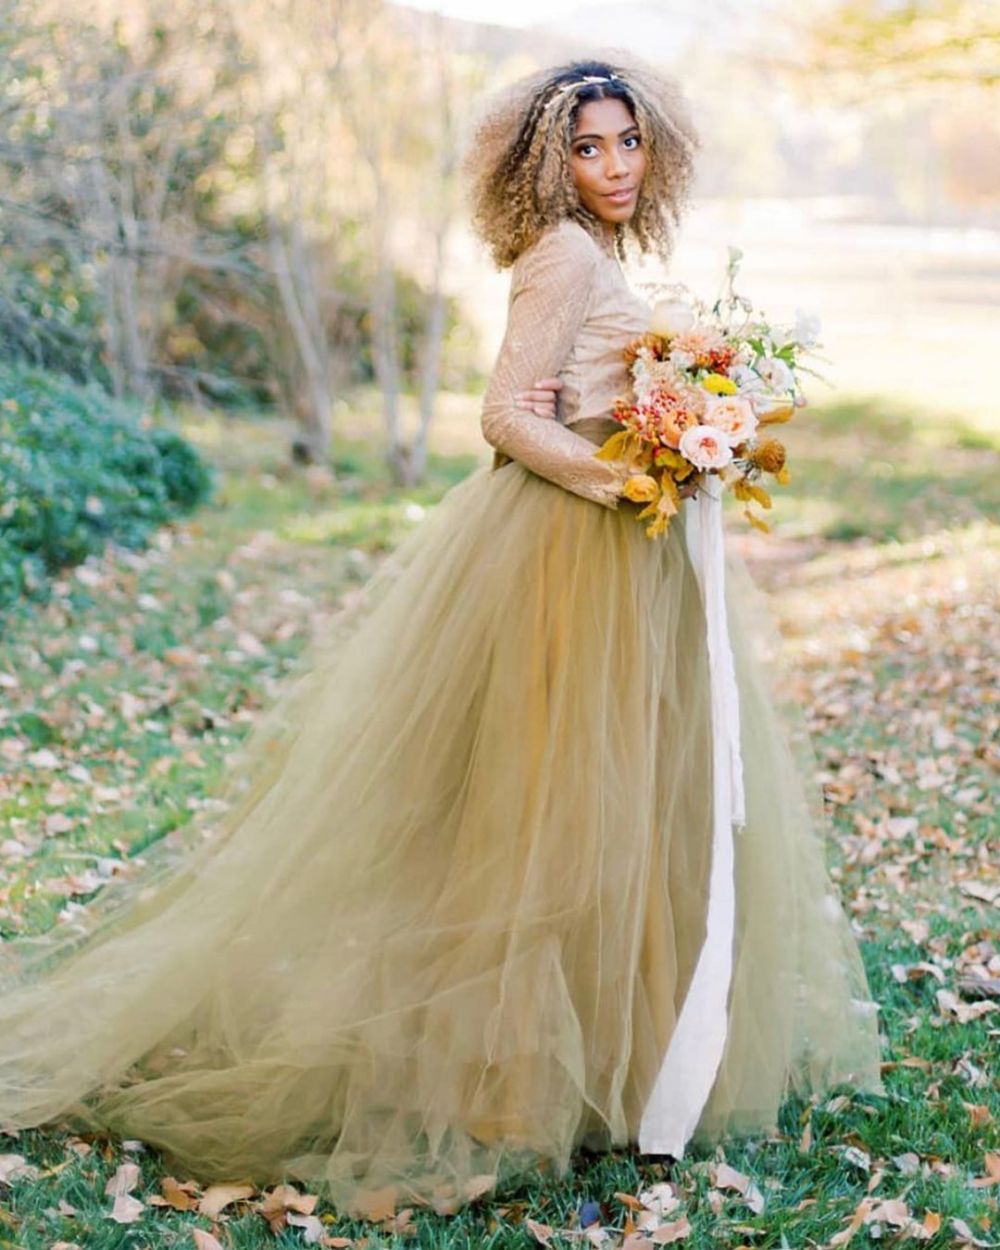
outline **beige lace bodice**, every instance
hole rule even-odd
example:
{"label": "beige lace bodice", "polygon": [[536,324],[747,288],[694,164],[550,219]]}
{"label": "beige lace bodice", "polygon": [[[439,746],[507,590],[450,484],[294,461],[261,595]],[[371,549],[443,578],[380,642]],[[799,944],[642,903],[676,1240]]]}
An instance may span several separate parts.
{"label": "beige lace bodice", "polygon": [[[572,429],[574,424],[609,417],[614,400],[626,394],[629,374],[621,352],[627,343],[648,328],[649,308],[628,286],[618,261],[575,222],[567,219],[549,230],[516,260],[512,270],[507,327],[483,402],[481,422],[484,437],[495,449],[494,468],[515,459],[532,471],[576,494],[615,509],[627,471],[622,464],[595,459],[595,441]],[[564,382],[558,401],[558,419],[542,417],[515,406],[515,392],[532,388],[537,380],[556,375]]]}

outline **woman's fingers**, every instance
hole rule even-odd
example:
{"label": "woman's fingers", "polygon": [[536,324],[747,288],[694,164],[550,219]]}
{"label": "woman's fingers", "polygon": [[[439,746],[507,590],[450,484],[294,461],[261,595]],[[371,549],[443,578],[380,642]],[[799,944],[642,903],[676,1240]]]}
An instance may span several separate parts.
{"label": "woman's fingers", "polygon": [[557,378],[543,378],[536,381],[534,387],[517,392],[515,396],[515,402],[517,406],[533,412],[537,415],[555,418],[557,406],[557,393],[562,387],[562,382]]}

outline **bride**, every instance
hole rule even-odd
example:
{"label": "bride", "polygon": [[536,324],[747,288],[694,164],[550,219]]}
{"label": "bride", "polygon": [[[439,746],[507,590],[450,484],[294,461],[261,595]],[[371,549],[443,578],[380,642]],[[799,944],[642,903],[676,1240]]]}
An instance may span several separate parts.
{"label": "bride", "polygon": [[686,503],[665,537],[650,541],[622,493],[628,466],[594,458],[627,381],[621,348],[646,328],[650,310],[628,289],[619,262],[627,246],[667,255],[698,143],[676,87],[642,65],[585,61],[534,74],[499,96],[476,128],[467,157],[478,229],[499,266],[512,268],[507,328],[482,408],[482,429],[495,458],[456,486],[380,568],[356,606],[332,624],[230,770],[227,811],[178,855],[152,851],[145,872],[110,885],[85,929],[5,946],[0,1004],[0,1128],[60,1122],[146,1140],[197,1179],[304,1180],[349,1213],[366,1213],[375,1193],[452,1209],[546,1159],[562,1172],[579,1146],[675,1156],[729,1134],[772,1133],[784,1094],[825,1090],[840,1082],[880,1094],[878,1021],[855,940],[825,867],[821,825],[756,641],[752,586],[730,560],[728,618],[739,703],[746,820],[736,832],[724,797],[703,584],[691,540],[697,499]]}

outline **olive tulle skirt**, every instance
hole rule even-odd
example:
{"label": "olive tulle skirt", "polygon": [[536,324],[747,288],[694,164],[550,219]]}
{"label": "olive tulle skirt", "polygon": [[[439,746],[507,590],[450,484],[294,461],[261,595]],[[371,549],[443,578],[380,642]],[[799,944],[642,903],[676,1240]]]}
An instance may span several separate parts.
{"label": "olive tulle skirt", "polygon": [[[631,503],[613,511],[578,497],[513,463],[478,470],[450,491],[377,571],[356,606],[333,622],[231,766],[226,810],[182,849],[150,851],[144,872],[108,886],[82,930],[0,948],[0,1127],[17,1128],[55,1121],[151,1142],[195,1179],[302,1180],[348,1212],[364,1213],[383,1188],[446,1211],[545,1157],[561,1171],[578,1145],[600,1149],[633,1141],[704,940],[712,826],[711,728],[704,615],[679,516],[664,539],[648,540]],[[855,939],[826,871],[823,838],[798,755],[754,637],[755,594],[742,568],[729,563],[729,608],[741,702],[747,824],[735,837],[735,927],[726,1047],[693,1141],[773,1130],[783,1093],[824,1090],[841,1081],[880,1094],[878,1022]]]}

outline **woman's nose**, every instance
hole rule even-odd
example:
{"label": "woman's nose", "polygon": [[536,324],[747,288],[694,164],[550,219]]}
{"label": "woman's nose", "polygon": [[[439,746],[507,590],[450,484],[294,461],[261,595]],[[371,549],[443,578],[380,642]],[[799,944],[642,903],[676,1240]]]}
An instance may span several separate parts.
{"label": "woman's nose", "polygon": [[608,178],[616,177],[628,172],[628,167],[623,155],[619,150],[613,150],[608,157],[605,168],[605,173]]}

